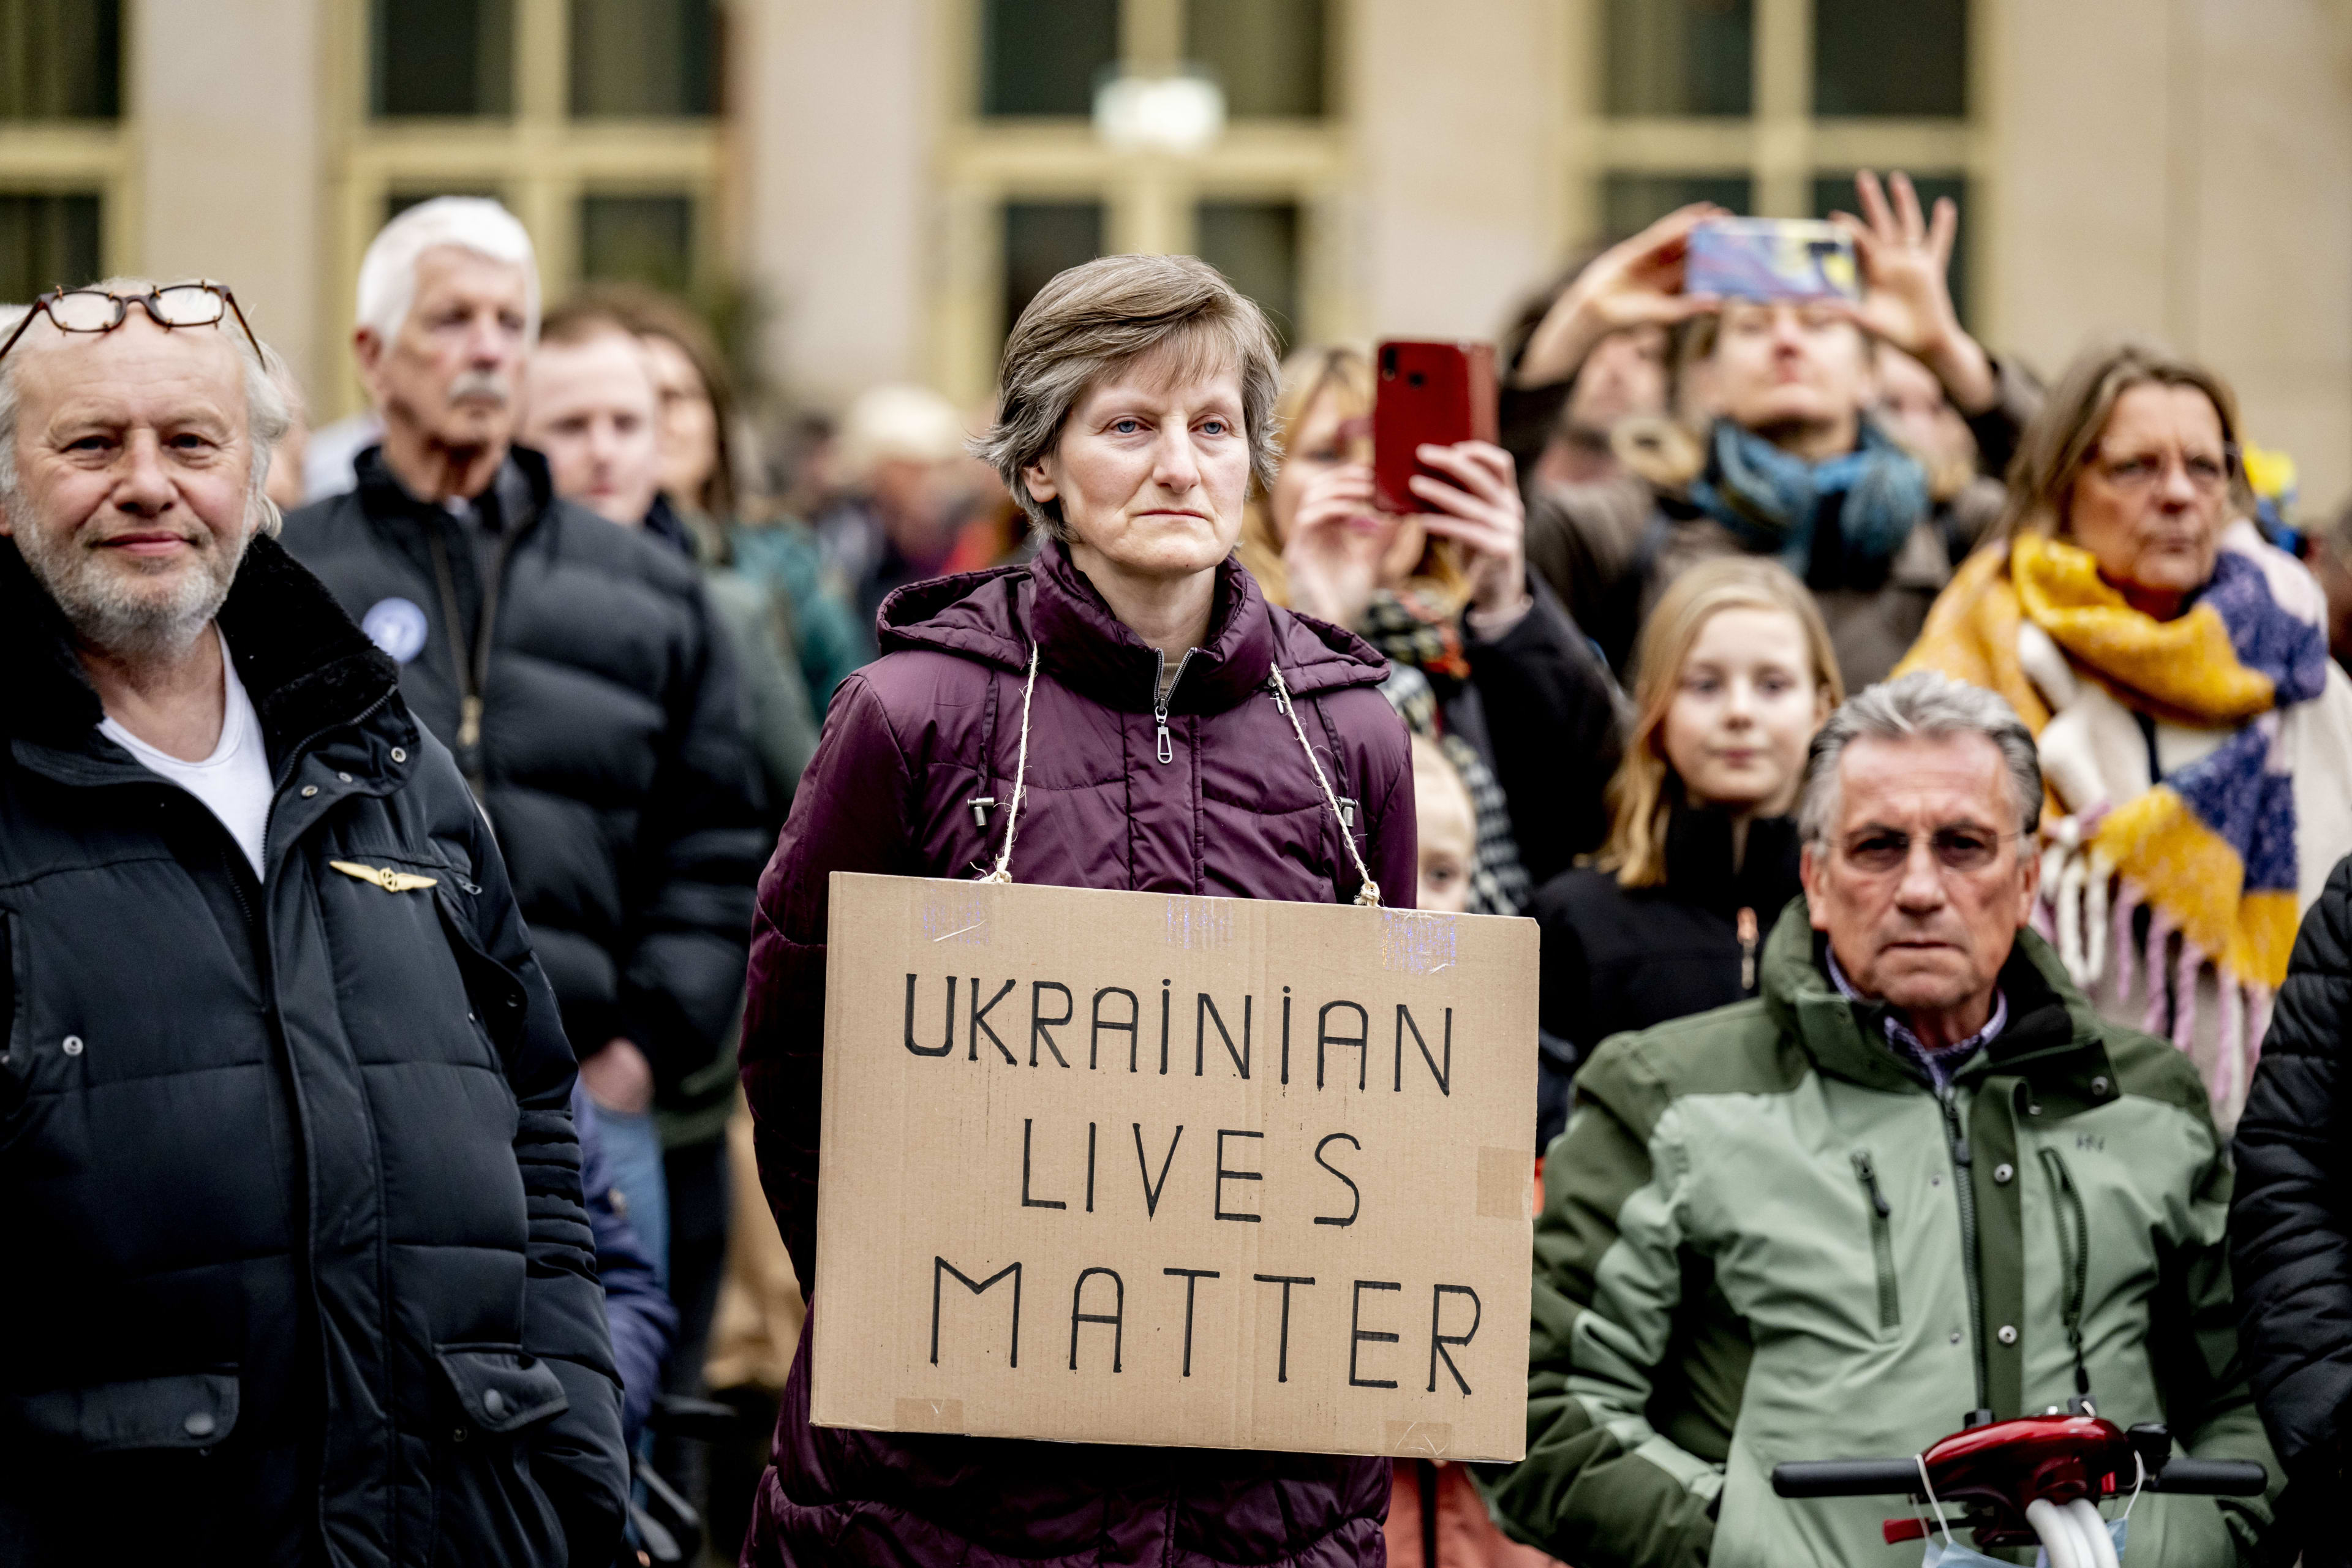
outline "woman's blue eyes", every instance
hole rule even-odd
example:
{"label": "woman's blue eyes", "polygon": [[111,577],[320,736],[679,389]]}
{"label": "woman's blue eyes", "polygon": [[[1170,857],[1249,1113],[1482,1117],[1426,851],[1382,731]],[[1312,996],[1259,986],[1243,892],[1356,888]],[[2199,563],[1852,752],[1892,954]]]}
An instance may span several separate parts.
{"label": "woman's blue eyes", "polygon": [[[1128,435],[1141,433],[1146,427],[1141,421],[1132,417],[1122,417],[1114,421],[1109,428],[1114,434]],[[1202,422],[1200,430],[1203,435],[1223,436],[1230,433],[1232,426],[1221,417],[1213,417]]]}

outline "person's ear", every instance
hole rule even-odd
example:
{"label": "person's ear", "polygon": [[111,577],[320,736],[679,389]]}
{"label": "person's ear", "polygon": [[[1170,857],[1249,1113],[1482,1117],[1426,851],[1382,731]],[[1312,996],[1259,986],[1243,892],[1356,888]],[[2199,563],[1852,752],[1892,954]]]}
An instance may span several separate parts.
{"label": "person's ear", "polygon": [[1060,492],[1050,473],[1047,460],[1042,460],[1025,466],[1019,471],[1032,498],[1041,505],[1057,498]]}
{"label": "person's ear", "polygon": [[1806,897],[1811,925],[1815,931],[1827,931],[1824,870],[1820,862],[1817,844],[1809,840],[1801,848],[1800,865],[1801,883]]}

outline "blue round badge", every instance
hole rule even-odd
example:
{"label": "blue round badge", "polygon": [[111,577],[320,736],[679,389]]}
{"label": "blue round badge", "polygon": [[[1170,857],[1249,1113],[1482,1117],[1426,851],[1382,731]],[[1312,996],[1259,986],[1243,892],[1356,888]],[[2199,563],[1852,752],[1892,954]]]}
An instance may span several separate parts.
{"label": "blue round badge", "polygon": [[398,663],[404,664],[415,658],[425,646],[428,626],[426,616],[417,605],[404,597],[386,597],[370,607],[361,621],[361,629],[377,647]]}

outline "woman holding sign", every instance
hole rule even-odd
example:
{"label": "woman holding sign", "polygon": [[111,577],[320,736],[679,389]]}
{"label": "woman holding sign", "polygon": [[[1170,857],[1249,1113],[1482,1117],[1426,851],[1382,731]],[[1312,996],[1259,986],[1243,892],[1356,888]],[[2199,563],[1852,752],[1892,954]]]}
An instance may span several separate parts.
{"label": "woman holding sign", "polygon": [[[1411,759],[1404,728],[1379,692],[1383,661],[1352,634],[1273,607],[1233,556],[1251,482],[1272,480],[1277,357],[1265,318],[1213,269],[1192,258],[1126,255],[1063,272],[1024,310],[1003,351],[997,423],[981,446],[1045,541],[1034,563],[910,585],[885,601],[878,618],[882,658],[845,681],[759,896],[741,1056],[765,1186],[801,1279],[814,1280],[829,874],[838,870],[1288,900],[1412,903],[1416,865]],[[793,1366],[745,1560],[784,1564],[1276,1562],[1332,1567],[1377,1560],[1391,1468],[1386,1459],[1018,1443],[954,1436],[880,1434],[811,1426],[807,1335]]]}

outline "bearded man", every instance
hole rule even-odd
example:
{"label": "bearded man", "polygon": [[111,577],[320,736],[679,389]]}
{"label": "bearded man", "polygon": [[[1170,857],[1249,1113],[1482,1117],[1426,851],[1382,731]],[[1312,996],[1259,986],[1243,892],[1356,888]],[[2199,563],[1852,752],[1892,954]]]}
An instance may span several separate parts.
{"label": "bearded man", "polygon": [[0,346],[0,1205],[10,1237],[0,1337],[0,1563],[610,1564],[626,1498],[620,1405],[568,1103],[576,1068],[493,839],[447,751],[411,717],[394,664],[278,545],[265,479],[289,416],[271,361],[223,286],[119,281],[43,296]]}

